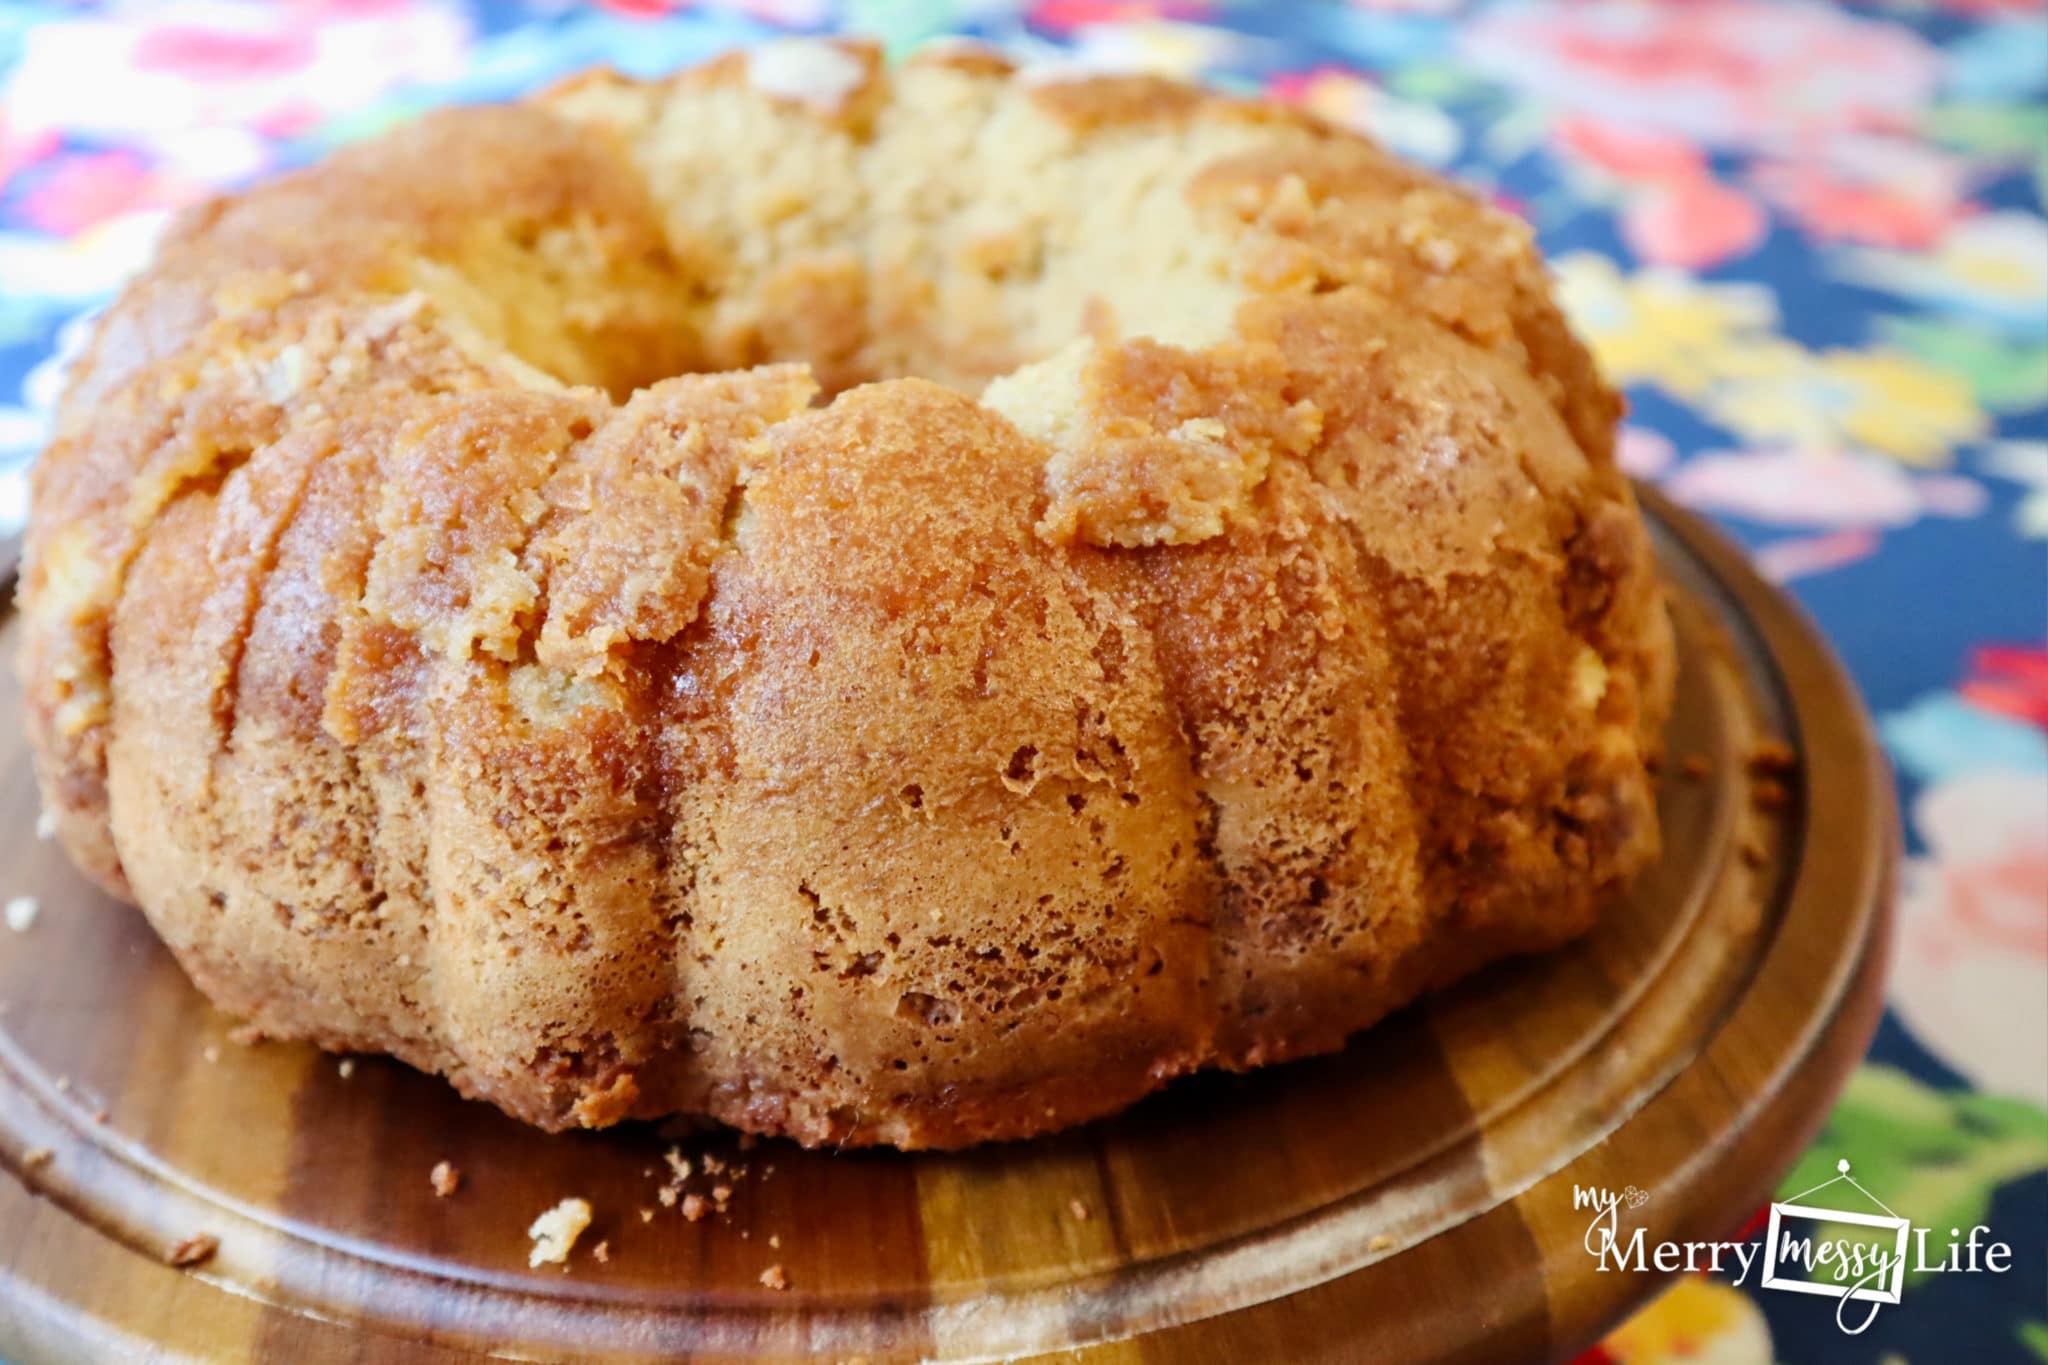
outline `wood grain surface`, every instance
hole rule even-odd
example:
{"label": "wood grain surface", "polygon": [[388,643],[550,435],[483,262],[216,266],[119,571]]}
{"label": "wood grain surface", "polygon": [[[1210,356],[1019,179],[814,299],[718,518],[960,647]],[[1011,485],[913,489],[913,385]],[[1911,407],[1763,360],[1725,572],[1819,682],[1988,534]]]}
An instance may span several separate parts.
{"label": "wood grain surface", "polygon": [[[37,896],[42,914],[0,943],[0,1359],[440,1362],[473,1359],[997,1359],[1044,1354],[1093,1362],[1538,1361],[1569,1356],[1662,1285],[1655,1275],[1597,1272],[1573,1185],[1649,1192],[1624,1218],[1655,1240],[1723,1237],[1744,1223],[1811,1135],[1878,1018],[1896,838],[1889,783],[1853,693],[1802,617],[1709,531],[1647,494],[1679,627],[1683,668],[1661,800],[1666,856],[1584,942],[1545,958],[1501,965],[1357,1038],[1343,1054],[1242,1077],[1196,1077],[1118,1117],[1056,1138],[951,1155],[833,1154],[640,1125],[596,1134],[544,1136],[384,1058],[336,1059],[299,1044],[238,1045],[133,912],[96,895],[35,832],[37,800],[15,724],[0,737],[1,896]],[[527,1268],[527,1223],[565,1195],[587,1198],[597,1215],[566,1267]],[[725,1211],[692,1221],[661,1200],[671,1146],[695,1166],[682,1195],[729,1187]],[[1798,753],[1785,802],[1760,801],[1745,759],[1772,736]],[[182,1270],[164,1264],[169,1248],[199,1233],[219,1239],[212,1259]],[[445,1159],[463,1176],[453,1196],[436,1195],[428,1171]],[[14,716],[12,681],[0,686],[0,715]],[[1678,771],[1695,754],[1712,767],[1704,777]]]}

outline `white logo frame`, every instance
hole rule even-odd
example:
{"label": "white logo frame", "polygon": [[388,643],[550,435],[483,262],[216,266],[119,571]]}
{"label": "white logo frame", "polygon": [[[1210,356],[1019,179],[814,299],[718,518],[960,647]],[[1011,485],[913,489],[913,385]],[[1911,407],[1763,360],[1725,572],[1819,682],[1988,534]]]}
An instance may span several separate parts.
{"label": "white logo frame", "polygon": [[[1867,1302],[1895,1305],[1900,1303],[1911,1227],[1907,1219],[1849,1212],[1814,1206],[1775,1202],[1771,1205],[1763,1271],[1759,1287]],[[1777,1258],[1782,1218],[1788,1216],[1818,1221],[1892,1230],[1897,1234],[1888,1287],[1869,1289],[1778,1276]]]}

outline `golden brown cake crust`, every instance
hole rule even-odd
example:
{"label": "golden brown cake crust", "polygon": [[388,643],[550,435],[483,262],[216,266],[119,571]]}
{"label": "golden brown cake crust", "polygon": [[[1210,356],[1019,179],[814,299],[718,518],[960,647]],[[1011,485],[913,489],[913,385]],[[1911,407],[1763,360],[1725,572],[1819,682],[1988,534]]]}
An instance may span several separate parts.
{"label": "golden brown cake crust", "polygon": [[554,1128],[687,1111],[809,1143],[951,1146],[1043,1132],[1118,1109],[1179,1073],[1325,1051],[1403,1002],[1492,958],[1568,940],[1657,848],[1647,768],[1670,696],[1671,643],[1641,521],[1611,452],[1618,402],[1560,320],[1525,228],[1458,191],[1314,120],[1135,78],[1037,81],[987,54],[946,51],[889,71],[860,44],[737,55],[655,85],[592,75],[521,106],[445,113],[186,218],[97,330],[36,472],[19,663],[45,800],[74,859],[147,914],[203,991],[273,1035],[398,1055],[529,1121]]}

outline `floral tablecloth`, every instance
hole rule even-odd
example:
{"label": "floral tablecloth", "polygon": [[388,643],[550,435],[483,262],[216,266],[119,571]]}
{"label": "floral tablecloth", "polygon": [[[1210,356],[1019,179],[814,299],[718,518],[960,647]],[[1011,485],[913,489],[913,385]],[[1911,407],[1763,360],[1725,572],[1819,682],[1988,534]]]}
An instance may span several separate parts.
{"label": "floral tablecloth", "polygon": [[1728,526],[1815,614],[1863,687],[1898,773],[1910,847],[1891,1007],[1873,1052],[1785,1193],[1822,1182],[1848,1157],[1864,1185],[1917,1227],[1985,1227],[2016,1250],[2007,1273],[1916,1273],[1866,1333],[1844,1335],[1824,1301],[1689,1277],[1592,1354],[1621,1362],[2048,1362],[2048,374],[2048,7],[2036,0],[1707,0],[1662,4],[1426,0],[1253,4],[1195,0],[767,0],[739,5],[458,3],[454,0],[49,4],[0,1],[0,534],[17,528],[64,358],[92,312],[147,255],[166,214],[215,190],[293,164],[438,102],[502,99],[594,62],[654,74],[782,29],[866,31],[900,52],[943,33],[973,32],[1019,54],[1166,71],[1300,103],[1466,179],[1535,223],[1574,318],[1633,402],[1622,450],[1631,469]]}

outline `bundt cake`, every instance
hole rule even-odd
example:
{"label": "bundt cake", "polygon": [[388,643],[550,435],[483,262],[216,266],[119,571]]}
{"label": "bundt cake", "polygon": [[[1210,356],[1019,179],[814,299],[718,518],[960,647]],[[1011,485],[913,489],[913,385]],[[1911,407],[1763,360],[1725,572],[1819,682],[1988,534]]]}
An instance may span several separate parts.
{"label": "bundt cake", "polygon": [[1564,325],[1524,225],[1351,134],[1298,113],[1149,78],[1016,73],[991,53],[950,46],[891,69],[862,45],[788,40],[652,83],[591,74],[516,106],[446,111],[179,219],[77,362],[34,487],[18,656],[43,797],[66,849],[103,887],[138,904],[204,993],[267,1034],[394,1055],[549,1129],[684,1112],[804,1143],[946,1147],[1041,1133],[1109,1112],[1198,1067],[1245,1068],[1330,1049],[1395,1007],[1490,960],[1571,939],[1657,847],[1649,769],[1669,697],[1673,650],[1643,525],[1611,451],[1619,403]]}

